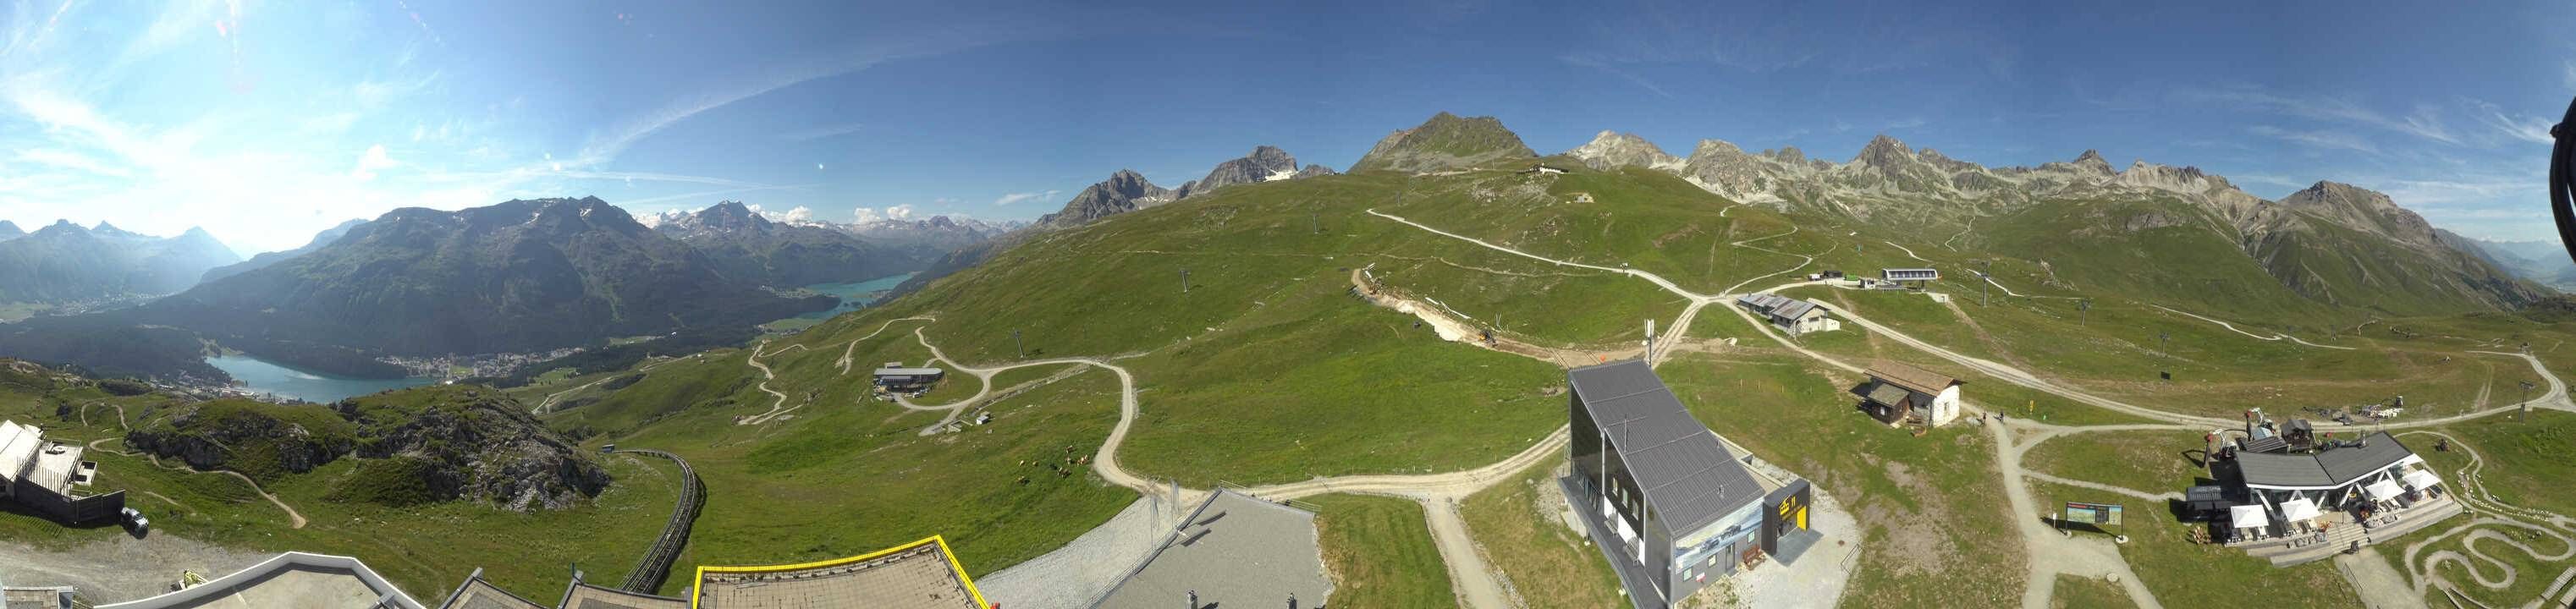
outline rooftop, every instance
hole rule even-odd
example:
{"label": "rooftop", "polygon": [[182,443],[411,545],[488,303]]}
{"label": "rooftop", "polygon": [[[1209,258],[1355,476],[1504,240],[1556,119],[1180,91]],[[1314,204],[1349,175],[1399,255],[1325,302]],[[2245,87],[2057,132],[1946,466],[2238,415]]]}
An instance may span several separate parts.
{"label": "rooftop", "polygon": [[[574,581],[567,589],[558,609],[689,609],[690,603],[685,599],[636,593]],[[770,607],[808,605],[765,605]]]}
{"label": "rooftop", "polygon": [[942,375],[944,371],[938,368],[923,368],[881,368],[874,371],[875,376],[931,376]]}
{"label": "rooftop", "polygon": [[1929,394],[1939,394],[1952,384],[1965,384],[1953,377],[1900,362],[1888,361],[1881,361],[1873,364],[1866,374],[1872,377],[1914,391]]}
{"label": "rooftop", "polygon": [[288,552],[244,569],[183,590],[139,600],[100,606],[100,609],[180,609],[254,607],[284,609],[364,609],[368,608],[425,609],[358,560],[350,557]]}
{"label": "rooftop", "polygon": [[1813,301],[1791,298],[1769,293],[1758,293],[1739,297],[1738,302],[1777,317],[1795,319],[1802,317],[1811,312],[1824,308]]}
{"label": "rooftop", "polygon": [[42,444],[41,432],[34,427],[18,424],[13,421],[0,421],[0,484],[12,483],[30,473],[35,463],[38,452]]}
{"label": "rooftop", "polygon": [[1635,359],[1575,369],[1567,373],[1575,393],[1617,450],[1651,506],[1667,520],[1676,534],[1701,529],[1732,510],[1761,499],[1765,492],[1741,461],[1703,424],[1696,420],[1644,362]]}
{"label": "rooftop", "polygon": [[65,587],[0,587],[0,609],[70,609],[72,588]]}
{"label": "rooftop", "polygon": [[1169,607],[1195,590],[1202,606],[1233,607],[1281,607],[1292,594],[1301,607],[1324,607],[1333,588],[1323,566],[1313,513],[1221,489],[1213,494],[1151,555],[1095,605],[1099,608]]}
{"label": "rooftop", "polygon": [[478,568],[440,607],[440,609],[554,609],[512,594],[493,585],[481,577],[482,571]]}
{"label": "rooftop", "polygon": [[2320,453],[2299,455],[2239,451],[2236,462],[2247,486],[2267,488],[2300,489],[2334,488],[2344,486],[2362,477],[2400,463],[2415,454],[2387,432],[2379,432],[2364,438],[2364,446],[2329,449]]}
{"label": "rooftop", "polygon": [[700,609],[821,609],[847,607],[884,607],[982,609],[982,598],[941,538],[936,536],[863,556],[789,565],[737,567],[700,566],[697,573],[694,606]]}

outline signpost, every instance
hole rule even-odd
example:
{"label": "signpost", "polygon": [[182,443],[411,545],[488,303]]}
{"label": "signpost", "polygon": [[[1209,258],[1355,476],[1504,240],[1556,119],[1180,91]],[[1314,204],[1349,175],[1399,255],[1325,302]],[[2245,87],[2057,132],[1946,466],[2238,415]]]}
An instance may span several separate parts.
{"label": "signpost", "polygon": [[2119,504],[2107,504],[2069,501],[2064,503],[2063,513],[2059,520],[2061,531],[2069,524],[2089,525],[2095,531],[2109,533],[2104,527],[2121,527],[2123,506]]}

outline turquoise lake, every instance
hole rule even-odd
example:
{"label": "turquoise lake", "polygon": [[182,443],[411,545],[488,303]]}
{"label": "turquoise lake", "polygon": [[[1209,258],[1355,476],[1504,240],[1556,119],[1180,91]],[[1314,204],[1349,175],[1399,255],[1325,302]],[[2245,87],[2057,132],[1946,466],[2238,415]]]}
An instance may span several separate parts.
{"label": "turquoise lake", "polygon": [[207,362],[245,384],[253,391],[319,403],[328,403],[355,396],[365,395],[387,390],[426,385],[439,381],[433,378],[375,379],[356,379],[292,368],[246,355],[228,355],[206,358]]}

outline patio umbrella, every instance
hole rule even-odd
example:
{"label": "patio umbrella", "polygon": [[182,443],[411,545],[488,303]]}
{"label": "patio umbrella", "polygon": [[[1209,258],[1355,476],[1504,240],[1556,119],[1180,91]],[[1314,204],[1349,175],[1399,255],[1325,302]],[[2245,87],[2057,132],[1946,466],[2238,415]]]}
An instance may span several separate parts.
{"label": "patio umbrella", "polygon": [[2417,489],[2428,488],[2441,482],[2440,478],[2430,471],[2418,469],[2410,471],[2403,477],[2407,484]]}
{"label": "patio umbrella", "polygon": [[2321,513],[2316,505],[2312,500],[2301,498],[2280,503],[2280,507],[2284,520],[2293,522],[2309,520],[2318,517]]}
{"label": "patio umbrella", "polygon": [[2263,506],[2258,504],[2250,504],[2233,506],[2229,509],[2233,528],[2255,528],[2269,525],[2269,518]]}
{"label": "patio umbrella", "polygon": [[2372,483],[2364,488],[2368,495],[2375,501],[2387,501],[2403,494],[2403,490],[2395,482],[2383,479]]}

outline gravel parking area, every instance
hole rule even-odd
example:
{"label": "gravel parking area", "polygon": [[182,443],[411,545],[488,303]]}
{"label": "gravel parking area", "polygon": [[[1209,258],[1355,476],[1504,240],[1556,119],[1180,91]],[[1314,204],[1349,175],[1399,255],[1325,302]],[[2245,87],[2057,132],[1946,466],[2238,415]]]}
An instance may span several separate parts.
{"label": "gravel parking area", "polygon": [[170,592],[184,570],[191,570],[210,579],[242,569],[272,557],[274,553],[243,552],[173,536],[154,535],[141,539],[121,534],[58,552],[0,540],[0,580],[16,586],[74,586],[79,599],[96,605],[129,601]]}
{"label": "gravel parking area", "polygon": [[1141,497],[1109,521],[1056,550],[982,578],[975,583],[988,601],[1012,609],[1086,609],[1146,558],[1169,536],[1172,527],[1204,498],[1204,492],[1185,491],[1179,501],[1165,499],[1158,507],[1154,496]]}

